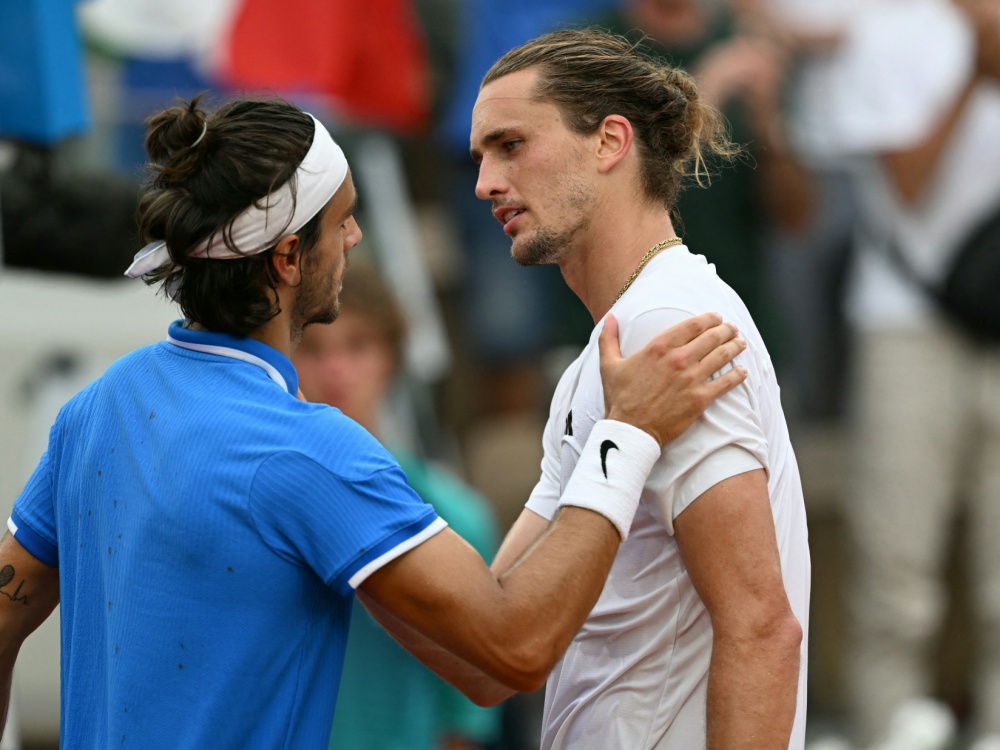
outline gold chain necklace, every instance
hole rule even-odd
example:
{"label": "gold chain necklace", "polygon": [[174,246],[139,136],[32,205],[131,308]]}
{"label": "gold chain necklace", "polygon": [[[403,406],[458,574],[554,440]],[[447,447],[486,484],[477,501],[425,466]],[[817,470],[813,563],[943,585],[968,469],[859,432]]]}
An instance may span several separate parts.
{"label": "gold chain necklace", "polygon": [[668,247],[681,244],[683,240],[680,237],[674,236],[658,243],[649,249],[643,257],[636,268],[618,293],[614,301],[617,302],[631,286],[647,263],[660,251]]}

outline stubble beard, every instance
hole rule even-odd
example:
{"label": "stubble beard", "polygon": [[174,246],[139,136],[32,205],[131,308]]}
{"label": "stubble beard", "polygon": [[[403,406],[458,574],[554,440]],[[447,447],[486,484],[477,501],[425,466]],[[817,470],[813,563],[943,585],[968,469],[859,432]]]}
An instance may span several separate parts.
{"label": "stubble beard", "polygon": [[524,240],[520,246],[515,240],[511,247],[511,257],[520,265],[524,267],[557,263],[567,243],[565,235],[559,235],[547,229],[540,229]]}
{"label": "stubble beard", "polygon": [[340,306],[339,297],[335,297],[332,304],[319,311],[306,320],[305,325],[316,324],[328,324],[332,323],[339,317],[340,311]]}
{"label": "stubble beard", "polygon": [[317,324],[329,324],[334,322],[340,314],[339,285],[334,277],[330,276],[324,279],[322,283],[315,279],[304,280],[294,303],[293,318],[300,333],[307,325]]}
{"label": "stubble beard", "polygon": [[574,239],[586,230],[589,224],[589,210],[592,200],[592,193],[578,180],[570,180],[571,186],[568,197],[564,203],[563,213],[577,216],[577,222],[568,229],[558,233],[549,228],[541,227],[523,239],[520,244],[515,240],[511,247],[511,255],[520,266],[531,266],[551,264],[558,264],[564,257],[573,243]]}

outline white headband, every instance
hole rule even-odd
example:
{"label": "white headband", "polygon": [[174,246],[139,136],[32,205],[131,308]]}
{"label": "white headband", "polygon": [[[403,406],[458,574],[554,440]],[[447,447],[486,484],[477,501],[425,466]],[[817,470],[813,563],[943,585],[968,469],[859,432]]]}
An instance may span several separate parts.
{"label": "white headband", "polygon": [[[278,189],[246,209],[232,221],[228,233],[239,253],[233,251],[225,242],[226,232],[216,228],[211,235],[188,252],[189,257],[220,259],[239,258],[260,253],[275,245],[283,236],[296,232],[317,215],[342,185],[347,173],[348,165],[345,155],[324,126],[311,114],[315,127],[312,145],[293,176]],[[125,272],[126,277],[136,278],[156,270],[171,260],[165,241],[159,240],[148,244],[135,255],[133,262]],[[293,181],[296,188],[294,201],[292,193]]]}

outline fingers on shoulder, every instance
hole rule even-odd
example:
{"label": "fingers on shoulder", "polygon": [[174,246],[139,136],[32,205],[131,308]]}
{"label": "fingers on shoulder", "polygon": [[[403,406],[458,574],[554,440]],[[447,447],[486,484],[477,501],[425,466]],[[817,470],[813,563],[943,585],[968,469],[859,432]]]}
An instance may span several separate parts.
{"label": "fingers on shoulder", "polygon": [[682,345],[696,340],[707,332],[723,324],[723,318],[716,312],[707,312],[692,316],[676,324],[665,332],[673,340],[675,345]]}
{"label": "fingers on shoulder", "polygon": [[610,312],[606,317],[604,323],[598,342],[599,348],[602,355],[606,356],[613,355],[620,356],[619,331],[618,321]]}
{"label": "fingers on shoulder", "polygon": [[744,382],[748,376],[748,369],[741,365],[737,365],[716,377],[706,383],[706,392],[708,400],[710,401],[732,390]]}

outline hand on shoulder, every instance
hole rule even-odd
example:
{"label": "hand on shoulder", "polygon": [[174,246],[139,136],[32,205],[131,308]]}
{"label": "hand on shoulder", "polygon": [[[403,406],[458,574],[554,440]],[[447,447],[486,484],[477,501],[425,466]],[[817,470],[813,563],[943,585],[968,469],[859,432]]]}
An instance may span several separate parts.
{"label": "hand on shoulder", "polygon": [[608,314],[599,340],[601,373],[604,389],[607,418],[632,424],[653,436],[662,446],[682,433],[701,415],[711,402],[743,382],[748,374],[744,367],[737,366],[709,381],[711,376],[733,360],[747,346],[735,327],[715,313],[706,313],[685,320],[660,333],[643,348],[628,358],[621,357],[617,319]]}

